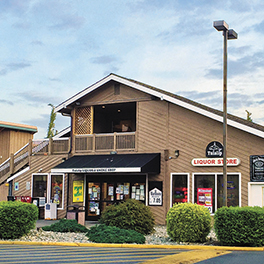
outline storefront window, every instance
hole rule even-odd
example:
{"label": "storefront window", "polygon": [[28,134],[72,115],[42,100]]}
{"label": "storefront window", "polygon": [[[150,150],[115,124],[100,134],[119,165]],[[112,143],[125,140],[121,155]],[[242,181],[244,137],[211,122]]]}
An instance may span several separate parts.
{"label": "storefront window", "polygon": [[177,203],[183,203],[188,202],[188,176],[187,174],[183,175],[181,175],[175,174],[177,175],[172,175],[172,204]]}
{"label": "storefront window", "polygon": [[57,208],[63,208],[63,181],[64,183],[63,175],[51,175],[51,193],[50,198],[51,202],[55,203],[57,204]]}
{"label": "storefront window", "polygon": [[[203,204],[205,207],[206,205],[212,214],[219,208],[223,206],[223,174],[194,174],[193,178],[194,182],[193,199],[194,203]],[[239,174],[227,174],[227,206],[240,206],[239,202],[240,192],[239,193],[240,185]]]}
{"label": "storefront window", "polygon": [[130,183],[117,183],[116,192],[116,199],[117,201],[121,201],[125,200],[129,198],[130,190],[129,191],[130,187]]}
{"label": "storefront window", "polygon": [[[238,206],[239,204],[239,179],[238,175],[227,175],[227,206]],[[217,184],[218,192],[217,207],[219,208],[223,206],[223,175],[217,175]]]}
{"label": "storefront window", "polygon": [[31,185],[33,186],[32,195],[34,197],[47,197],[47,174],[33,174],[32,177],[33,184]]}
{"label": "storefront window", "polygon": [[145,201],[145,184],[141,183],[134,183],[136,184],[132,184],[131,194],[131,198],[136,200]]}
{"label": "storefront window", "polygon": [[212,175],[195,175],[194,180],[194,202],[199,204],[202,205],[207,206],[210,212],[211,213],[215,212],[215,176],[214,174]]}
{"label": "storefront window", "polygon": [[88,216],[96,216],[100,215],[100,204],[99,206],[100,196],[101,192],[100,183],[89,182],[88,185]]}

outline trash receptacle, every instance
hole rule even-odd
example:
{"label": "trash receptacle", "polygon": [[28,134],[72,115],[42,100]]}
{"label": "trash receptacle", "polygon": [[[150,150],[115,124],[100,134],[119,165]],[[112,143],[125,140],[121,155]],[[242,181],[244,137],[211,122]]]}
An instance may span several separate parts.
{"label": "trash receptacle", "polygon": [[70,205],[68,206],[67,207],[67,214],[66,218],[71,220],[73,219],[77,220],[78,223],[82,225],[85,225],[85,208],[84,206],[74,205]]}
{"label": "trash receptacle", "polygon": [[74,219],[78,221],[78,210],[79,206],[77,205],[70,205],[68,206],[67,207],[67,214],[66,218],[70,220],[73,220]]}
{"label": "trash receptacle", "polygon": [[80,206],[78,209],[78,220],[77,220],[79,224],[83,225],[84,227],[85,225],[85,208],[84,206]]}

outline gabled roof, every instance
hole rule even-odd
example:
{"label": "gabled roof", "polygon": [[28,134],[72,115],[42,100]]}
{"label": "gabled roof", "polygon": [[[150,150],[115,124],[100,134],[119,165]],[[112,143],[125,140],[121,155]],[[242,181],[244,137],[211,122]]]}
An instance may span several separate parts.
{"label": "gabled roof", "polygon": [[[86,96],[93,91],[105,84],[111,81],[114,81],[133,88],[151,95],[160,98],[160,100],[164,100],[187,109],[217,121],[223,122],[223,112],[206,106],[185,98],[163,90],[134,80],[125,78],[111,73],[111,74],[102,79],[94,84],[88,87],[60,104],[55,108],[55,112],[59,112],[63,113],[68,114],[71,108],[71,105],[82,98]],[[227,121],[228,125],[255,135],[264,138],[264,127],[255,123],[248,121],[245,119],[232,115],[228,114]]]}
{"label": "gabled roof", "polygon": [[31,133],[36,133],[38,131],[36,126],[32,126],[28,125],[20,124],[8,122],[0,121],[0,132],[3,129],[7,129],[16,130],[25,131]]}

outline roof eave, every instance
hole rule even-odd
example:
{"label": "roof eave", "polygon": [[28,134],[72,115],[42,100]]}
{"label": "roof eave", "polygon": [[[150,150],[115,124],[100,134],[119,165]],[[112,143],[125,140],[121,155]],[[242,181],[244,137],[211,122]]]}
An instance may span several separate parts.
{"label": "roof eave", "polygon": [[[110,74],[96,83],[90,86],[74,96],[67,100],[62,103],[55,108],[55,112],[65,113],[70,110],[66,107],[68,107],[96,89],[110,81],[115,81],[123,84],[151,95],[166,101],[170,102],[177,105],[192,111],[220,122],[223,122],[223,116],[212,112],[203,108],[184,101],[176,98],[167,94],[163,93],[158,89],[156,90],[141,84],[125,78],[114,74]],[[244,131],[258,136],[264,138],[264,131],[230,119],[228,117],[227,124],[233,127],[240,129]],[[68,110],[62,110],[66,108]]]}

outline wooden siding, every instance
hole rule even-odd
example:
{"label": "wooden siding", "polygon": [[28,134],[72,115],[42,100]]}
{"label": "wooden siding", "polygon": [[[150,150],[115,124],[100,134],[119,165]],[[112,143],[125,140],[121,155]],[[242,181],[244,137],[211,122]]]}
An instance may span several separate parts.
{"label": "wooden siding", "polygon": [[[12,191],[14,196],[31,196],[32,184],[32,174],[39,173],[50,173],[50,170],[62,162],[62,159],[67,157],[67,155],[47,155],[49,156],[41,155],[35,155],[37,156],[32,156],[30,162],[30,170],[29,170],[23,174],[14,179],[13,182],[18,182],[19,184],[19,189],[17,192],[14,188],[14,184],[13,185],[13,189]],[[67,184],[68,180],[67,179],[67,175],[65,175],[64,190],[64,210],[57,210],[57,216],[60,220],[60,218],[64,218],[66,216],[67,198],[67,188],[68,190]],[[26,183],[30,181],[30,190],[26,190]],[[38,171],[41,169],[41,172]]]}
{"label": "wooden siding", "polygon": [[165,224],[166,213],[169,209],[169,203],[164,202],[169,200],[169,191],[170,185],[169,178],[164,176],[170,174],[164,160],[164,150],[168,148],[168,123],[169,119],[168,112],[168,104],[164,101],[154,101],[140,102],[138,104],[138,117],[137,142],[138,152],[143,153],[152,153],[154,152],[161,153],[161,171],[160,175],[153,176],[149,176],[149,181],[163,181],[163,206],[154,206],[150,207],[154,215],[157,224]]}
{"label": "wooden siding", "polygon": [[120,86],[120,92],[119,94],[115,94],[115,87],[114,83],[110,83],[103,86],[99,88],[80,101],[81,102],[81,106],[92,105],[97,105],[111,103],[118,103],[135,101],[150,100],[151,100],[151,96],[132,88],[128,88],[127,86],[121,85]]}
{"label": "wooden siding", "polygon": [[9,188],[8,184],[4,183],[5,184],[0,185],[0,201],[4,201],[7,200],[7,199]]}
{"label": "wooden siding", "polygon": [[[161,152],[161,173],[155,177],[151,176],[151,180],[163,181],[163,197],[164,205],[161,207],[151,207],[156,219],[157,223],[165,223],[165,217],[170,205],[170,187],[171,173],[189,173],[190,177],[190,183],[189,187],[190,201],[192,201],[192,173],[223,173],[223,167],[195,167],[191,165],[192,158],[204,158],[206,147],[210,142],[215,141],[222,142],[223,134],[223,124],[221,123],[173,104],[162,101],[138,102],[137,131],[137,139],[138,152],[142,153],[153,152]],[[241,173],[241,196],[242,206],[248,205],[248,187],[247,185],[250,180],[250,171],[249,156],[254,155],[263,154],[264,150],[264,144],[263,139],[248,133],[232,127],[228,127],[227,140],[227,157],[235,157],[241,159],[241,164],[237,167],[227,167],[227,173]],[[174,156],[174,151],[179,149],[180,153],[179,158],[165,161],[164,152],[167,148],[169,152],[169,156]]]}
{"label": "wooden siding", "polygon": [[3,158],[0,158],[0,164],[10,157],[10,153],[11,154],[9,145],[10,143],[10,131],[6,130],[4,130],[0,132],[0,156]]}
{"label": "wooden siding", "polygon": [[0,164],[10,157],[11,153],[13,153],[13,154],[28,143],[30,139],[33,139],[33,134],[27,132],[4,129],[4,130],[0,132],[0,156],[2,156],[2,159],[0,159]]}

